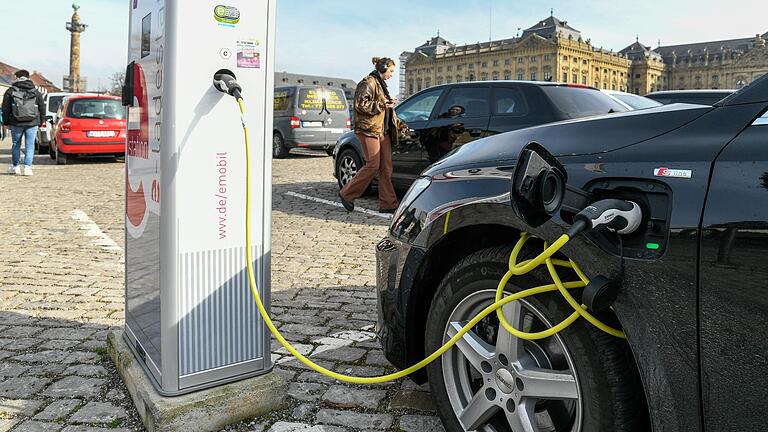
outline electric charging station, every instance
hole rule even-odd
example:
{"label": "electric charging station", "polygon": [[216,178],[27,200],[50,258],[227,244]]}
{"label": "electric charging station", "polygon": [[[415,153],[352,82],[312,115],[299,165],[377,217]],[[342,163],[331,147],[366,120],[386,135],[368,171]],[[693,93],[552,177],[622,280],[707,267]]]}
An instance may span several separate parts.
{"label": "electric charging station", "polygon": [[126,315],[124,338],[159,393],[165,396],[174,396],[270,372],[270,337],[251,295],[246,269],[245,230],[245,190],[246,164],[238,103],[212,86],[214,73],[227,70],[242,85],[253,149],[250,154],[252,253],[259,296],[269,305],[270,285],[271,167],[271,136],[273,87],[275,0],[227,0],[223,3],[202,0],[129,0],[130,10],[128,65],[122,103],[128,107],[128,140],[126,154],[125,257]]}

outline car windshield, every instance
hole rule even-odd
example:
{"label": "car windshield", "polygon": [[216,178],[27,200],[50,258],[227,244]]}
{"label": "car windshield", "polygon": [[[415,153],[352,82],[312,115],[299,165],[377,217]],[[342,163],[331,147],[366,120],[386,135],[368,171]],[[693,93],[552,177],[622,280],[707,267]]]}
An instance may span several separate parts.
{"label": "car windshield", "polygon": [[625,103],[631,107],[636,110],[651,108],[663,105],[658,102],[648,98],[641,96],[629,94],[617,93],[619,94],[612,94],[615,98]]}
{"label": "car windshield", "polygon": [[48,98],[48,102],[47,111],[52,113],[56,113],[60,107],[63,100],[65,96],[61,95],[62,96],[51,96]]}
{"label": "car windshield", "polygon": [[558,86],[542,86],[543,90],[557,108],[566,115],[572,118],[577,118],[596,115],[618,112],[624,112],[628,111],[625,107],[610,97],[597,90],[584,87]]}
{"label": "car windshield", "polygon": [[72,118],[79,118],[83,119],[87,118],[104,119],[124,119],[124,109],[119,100],[107,99],[95,99],[80,99],[74,100],[69,104],[66,116]]}

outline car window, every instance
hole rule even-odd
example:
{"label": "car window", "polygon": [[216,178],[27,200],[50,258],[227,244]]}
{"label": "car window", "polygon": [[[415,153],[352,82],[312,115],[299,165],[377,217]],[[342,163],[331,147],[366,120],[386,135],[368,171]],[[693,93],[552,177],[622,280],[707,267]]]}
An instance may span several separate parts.
{"label": "car window", "polygon": [[501,87],[503,88],[494,88],[494,101],[493,106],[495,115],[504,115],[523,116],[528,114],[529,110],[523,92],[518,88]]}
{"label": "car window", "polygon": [[435,105],[443,92],[443,89],[436,89],[415,96],[405,101],[396,108],[396,112],[399,118],[406,122],[415,121],[424,121],[428,120]]}
{"label": "car window", "polygon": [[619,93],[611,95],[614,97],[625,103],[631,107],[636,110],[656,107],[662,105],[662,104],[646,97],[636,95],[628,94],[624,94]]}
{"label": "car window", "polygon": [[298,98],[298,107],[302,110],[322,110],[326,109],[329,111],[344,111],[348,110],[344,93],[340,90],[318,87],[316,88],[300,88]]}
{"label": "car window", "polygon": [[107,99],[78,99],[71,101],[67,109],[67,117],[74,118],[118,119],[124,119],[124,108],[119,100]]}
{"label": "car window", "polygon": [[52,113],[56,113],[61,105],[64,98],[63,94],[58,96],[50,96],[48,99],[47,107],[47,111]]}
{"label": "car window", "polygon": [[572,118],[577,118],[595,115],[617,112],[625,112],[629,110],[609,96],[597,90],[583,87],[559,86],[541,86],[542,89],[556,107],[566,115]]}
{"label": "car window", "polygon": [[768,111],[766,111],[763,115],[755,120],[752,125],[755,126],[768,126]]}
{"label": "car window", "polygon": [[285,111],[289,109],[292,105],[291,103],[293,99],[291,89],[287,88],[279,88],[274,90],[274,111]]}
{"label": "car window", "polygon": [[459,87],[451,90],[448,95],[441,104],[439,111],[439,118],[455,118],[459,117],[464,118],[484,117],[489,115],[489,88],[475,87]]}

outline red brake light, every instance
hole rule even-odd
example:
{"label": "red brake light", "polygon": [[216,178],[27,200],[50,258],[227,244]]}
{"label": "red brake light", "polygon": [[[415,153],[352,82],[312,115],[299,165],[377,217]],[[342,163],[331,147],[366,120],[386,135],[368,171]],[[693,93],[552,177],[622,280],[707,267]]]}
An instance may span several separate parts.
{"label": "red brake light", "polygon": [[290,127],[293,129],[297,128],[301,128],[301,120],[297,117],[293,116],[290,120]]}
{"label": "red brake light", "polygon": [[351,118],[348,117],[346,120],[346,127],[347,129],[351,129]]}
{"label": "red brake light", "polygon": [[566,85],[568,86],[566,87],[584,88],[592,88],[591,86],[580,84],[570,83]]}
{"label": "red brake light", "polygon": [[61,127],[62,132],[70,132],[71,130],[71,122],[68,120],[66,120],[62,121],[60,128]]}

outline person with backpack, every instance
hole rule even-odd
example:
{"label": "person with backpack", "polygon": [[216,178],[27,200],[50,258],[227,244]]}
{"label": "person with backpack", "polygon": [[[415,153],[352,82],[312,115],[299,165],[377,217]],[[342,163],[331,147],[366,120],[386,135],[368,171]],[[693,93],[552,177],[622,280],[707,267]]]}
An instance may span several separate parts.
{"label": "person with backpack", "polygon": [[34,84],[30,79],[30,73],[26,70],[17,70],[14,75],[17,79],[4,95],[2,103],[2,116],[5,123],[11,127],[12,147],[12,164],[9,169],[9,173],[18,175],[22,174],[19,164],[22,138],[25,142],[25,155],[23,176],[32,176],[32,166],[35,149],[35,144],[38,127],[44,123],[46,110],[42,94],[36,88]]}

